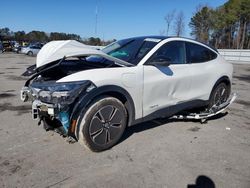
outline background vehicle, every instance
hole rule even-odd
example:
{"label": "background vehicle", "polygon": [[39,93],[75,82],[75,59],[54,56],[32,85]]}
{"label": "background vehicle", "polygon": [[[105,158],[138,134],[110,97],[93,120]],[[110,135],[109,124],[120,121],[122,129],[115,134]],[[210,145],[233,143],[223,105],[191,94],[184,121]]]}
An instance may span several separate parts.
{"label": "background vehicle", "polygon": [[2,44],[3,48],[3,52],[12,51],[12,47],[11,42],[7,41],[3,41]]}
{"label": "background vehicle", "polygon": [[34,45],[29,45],[25,47],[22,47],[20,53],[25,54],[30,56],[37,55],[41,48],[40,46]]}
{"label": "background vehicle", "polygon": [[[94,151],[100,151],[110,148],[119,141],[126,127],[145,121],[161,117],[169,117],[184,110],[197,109],[206,111],[227,101],[230,94],[233,69],[232,65],[226,62],[214,48],[190,39],[173,37],[150,36],[152,37],[137,37],[118,41],[108,46],[101,51],[86,46],[75,41],[56,41],[48,43],[38,54],[35,73],[26,83],[21,92],[22,101],[32,100],[33,119],[40,119],[44,124],[45,130],[55,129],[64,135],[73,138]],[[35,72],[29,69],[31,75]]]}
{"label": "background vehicle", "polygon": [[13,41],[12,44],[12,51],[18,53],[21,51],[21,47],[19,43],[15,41]]}
{"label": "background vehicle", "polygon": [[20,53],[22,47],[20,46],[16,46],[15,47],[14,46],[12,50],[14,51],[12,52]]}

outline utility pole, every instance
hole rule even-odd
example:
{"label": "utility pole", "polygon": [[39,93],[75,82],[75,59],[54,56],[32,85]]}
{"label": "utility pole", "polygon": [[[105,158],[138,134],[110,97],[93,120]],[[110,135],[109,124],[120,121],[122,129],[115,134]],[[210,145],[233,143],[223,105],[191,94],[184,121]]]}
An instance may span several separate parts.
{"label": "utility pole", "polygon": [[97,37],[97,29],[98,15],[98,1],[96,1],[96,5],[95,16],[95,37]]}

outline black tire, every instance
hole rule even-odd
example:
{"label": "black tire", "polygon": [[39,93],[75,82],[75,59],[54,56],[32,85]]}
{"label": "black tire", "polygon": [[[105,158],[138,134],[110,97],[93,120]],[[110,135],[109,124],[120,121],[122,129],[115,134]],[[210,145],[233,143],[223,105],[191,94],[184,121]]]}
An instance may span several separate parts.
{"label": "black tire", "polygon": [[27,55],[32,56],[33,56],[33,52],[31,51],[30,50],[27,54]]}
{"label": "black tire", "polygon": [[229,87],[223,82],[222,82],[218,84],[213,90],[210,96],[208,108],[209,109],[215,105],[216,106],[218,106],[223,103],[227,101],[229,97],[230,91]]}
{"label": "black tire", "polygon": [[86,146],[93,151],[99,152],[110,148],[118,142],[122,135],[127,125],[127,113],[126,109],[122,103],[122,102],[115,98],[107,96],[103,96],[93,101],[87,110],[84,114],[83,117],[79,117],[80,121],[79,127],[77,127],[76,131],[76,135],[78,135],[78,140],[80,144]]}

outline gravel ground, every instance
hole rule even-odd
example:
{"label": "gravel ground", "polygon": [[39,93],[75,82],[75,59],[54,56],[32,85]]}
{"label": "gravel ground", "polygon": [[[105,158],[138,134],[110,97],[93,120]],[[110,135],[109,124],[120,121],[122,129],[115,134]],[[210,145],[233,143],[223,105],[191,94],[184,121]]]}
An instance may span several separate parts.
{"label": "gravel ground", "polygon": [[19,98],[19,92],[25,81],[20,75],[30,65],[35,63],[35,58],[19,54],[0,54],[0,187],[110,187],[140,187],[197,188],[206,185],[210,188],[216,187],[223,188],[250,188],[250,94],[250,65],[235,65],[233,85],[232,90],[238,93],[238,100],[230,108],[227,114],[222,114],[219,118],[211,120],[206,124],[201,124],[197,122],[185,121],[156,120],[137,125],[127,129],[120,143],[108,151],[96,153],[87,150],[78,144],[68,144],[65,139],[52,132],[46,132],[31,119],[31,105],[27,103],[22,103]]}

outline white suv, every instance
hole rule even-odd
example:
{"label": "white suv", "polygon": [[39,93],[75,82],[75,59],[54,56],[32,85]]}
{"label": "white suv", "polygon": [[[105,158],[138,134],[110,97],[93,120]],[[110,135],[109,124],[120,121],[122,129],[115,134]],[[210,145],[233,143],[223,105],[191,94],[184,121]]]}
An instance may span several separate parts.
{"label": "white suv", "polygon": [[196,109],[208,109],[214,106],[218,106],[226,101],[230,94],[233,67],[222,58],[216,49],[199,42],[190,39],[173,37],[151,36],[149,37],[139,37],[122,40],[115,42],[101,50],[94,49],[75,41],[54,41],[45,45],[38,54],[35,69],[30,68],[26,74],[30,76],[21,92],[21,97],[23,101],[31,100],[33,119],[39,119],[43,122],[45,130],[55,130],[86,145],[93,151],[102,151],[115,145],[121,137],[126,127],[145,121],[161,117],[169,117],[185,110]]}

